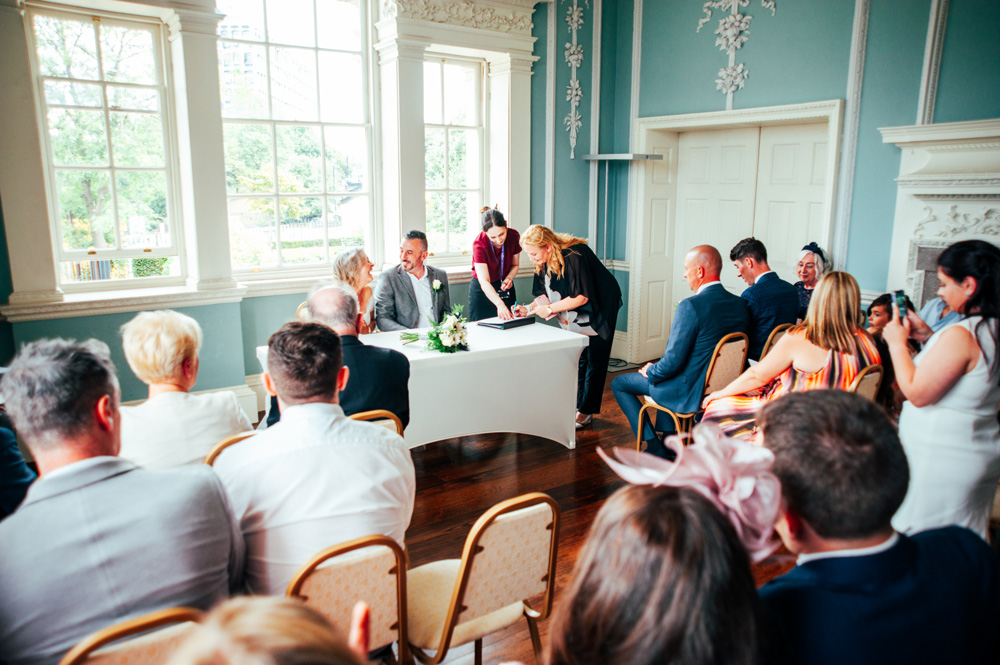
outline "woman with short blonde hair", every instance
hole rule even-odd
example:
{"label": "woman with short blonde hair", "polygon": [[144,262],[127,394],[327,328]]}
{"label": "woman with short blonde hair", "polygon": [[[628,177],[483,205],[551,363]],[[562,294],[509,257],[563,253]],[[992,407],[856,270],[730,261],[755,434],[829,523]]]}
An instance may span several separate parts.
{"label": "woman with short blonde hair", "polygon": [[121,456],[145,468],[165,468],[187,464],[201,463],[214,445],[224,438],[252,429],[251,423],[231,391],[224,391],[194,395],[189,392],[198,380],[199,356],[203,339],[201,327],[193,318],[175,311],[140,312],[121,328],[123,347],[128,364],[138,379],[148,385],[148,399],[138,406],[122,406]]}
{"label": "woman with short blonde hair", "polygon": [[874,339],[857,321],[856,314],[860,309],[860,290],[855,279],[846,272],[835,271],[826,274],[817,284],[812,295],[805,323],[789,330],[759,362],[751,367],[726,387],[707,396],[703,402],[706,407],[703,421],[715,421],[727,435],[751,440],[757,433],[756,417],[759,409],[767,402],[788,393],[819,389],[847,389],[862,369],[873,364],[882,364]]}
{"label": "woman with short blonde hair", "polygon": [[363,316],[363,333],[370,333],[375,331],[373,290],[370,285],[373,280],[372,271],[374,265],[362,247],[343,251],[334,258],[333,265],[333,275],[335,279],[348,283],[355,289],[359,303],[359,311]]}

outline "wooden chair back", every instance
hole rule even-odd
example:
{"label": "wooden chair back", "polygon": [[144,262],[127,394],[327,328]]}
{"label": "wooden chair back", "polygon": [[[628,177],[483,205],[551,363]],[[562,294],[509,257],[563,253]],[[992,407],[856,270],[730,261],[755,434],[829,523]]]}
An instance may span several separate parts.
{"label": "wooden chair back", "polygon": [[722,338],[717,344],[707,370],[704,394],[706,395],[717,390],[724,388],[741,374],[745,365],[749,342],[746,333],[730,333]]}
{"label": "wooden chair back", "polygon": [[178,607],[158,611],[120,623],[96,632],[79,643],[64,656],[58,665],[159,665],[165,662],[197,622],[201,622],[202,614],[199,610],[183,607]]}
{"label": "wooden chair back", "polygon": [[881,366],[872,364],[866,367],[861,370],[848,387],[848,392],[853,392],[863,396],[872,401],[875,401],[879,391],[883,375],[883,370]]}
{"label": "wooden chair back", "polygon": [[377,409],[353,414],[349,417],[354,420],[363,421],[369,421],[389,429],[394,429],[401,437],[403,434],[403,426],[399,417],[387,410],[383,409]]}
{"label": "wooden chair back", "polygon": [[767,355],[767,354],[784,334],[786,334],[793,326],[793,324],[784,323],[786,324],[780,324],[773,329],[769,335],[766,341],[761,354],[761,358]]}
{"label": "wooden chair back", "polygon": [[304,301],[296,308],[295,319],[297,321],[308,321],[310,317],[310,313],[308,307],[308,301]]}
{"label": "wooden chair back", "polygon": [[353,607],[359,601],[365,601],[370,606],[370,642],[373,650],[398,641],[400,650],[400,662],[409,663],[406,624],[406,583],[407,557],[401,546],[389,536],[369,535],[329,548],[317,554],[299,569],[292,578],[287,588],[286,595],[304,600],[306,604],[319,612],[346,634],[350,625]]}
{"label": "wooden chair back", "polygon": [[213,466],[214,462],[225,449],[253,435],[254,431],[242,433],[228,437],[217,443],[205,458],[205,463]]}

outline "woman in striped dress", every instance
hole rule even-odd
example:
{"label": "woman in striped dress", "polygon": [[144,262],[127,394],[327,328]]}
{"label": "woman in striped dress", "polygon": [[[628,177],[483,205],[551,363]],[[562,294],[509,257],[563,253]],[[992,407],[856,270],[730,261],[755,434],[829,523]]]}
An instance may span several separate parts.
{"label": "woman in striped dress", "polygon": [[791,330],[781,338],[766,356],[726,387],[707,396],[704,402],[706,409],[702,420],[715,421],[725,433],[733,437],[751,440],[755,437],[757,413],[765,403],[788,393],[819,389],[847,389],[859,372],[869,365],[882,363],[872,336],[856,324],[856,314],[860,309],[860,290],[854,278],[847,273],[836,271],[825,275],[814,289],[805,323]]}

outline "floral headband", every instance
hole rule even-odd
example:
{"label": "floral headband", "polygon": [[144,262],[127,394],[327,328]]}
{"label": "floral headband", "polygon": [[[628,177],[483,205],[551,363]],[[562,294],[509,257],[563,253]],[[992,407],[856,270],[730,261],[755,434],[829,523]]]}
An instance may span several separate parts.
{"label": "floral headband", "polygon": [[685,446],[682,437],[672,435],[663,443],[677,454],[673,463],[652,455],[625,448],[614,448],[615,461],[598,447],[598,453],[618,476],[632,484],[691,488],[712,502],[732,524],[754,563],[759,563],[772,554],[780,544],[771,537],[779,513],[781,498],[780,481],[770,470],[774,461],[774,455],[767,449],[726,437],[714,424],[702,424],[695,427],[691,445]]}

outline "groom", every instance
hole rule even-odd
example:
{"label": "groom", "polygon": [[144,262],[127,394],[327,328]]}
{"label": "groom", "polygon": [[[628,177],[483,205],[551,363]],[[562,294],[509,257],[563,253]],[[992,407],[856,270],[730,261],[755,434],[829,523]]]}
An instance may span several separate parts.
{"label": "groom", "polygon": [[381,273],[377,287],[375,315],[379,331],[401,330],[430,327],[442,320],[445,314],[451,310],[447,276],[445,272],[424,263],[428,255],[428,246],[426,236],[422,231],[414,230],[406,234],[400,247],[400,265]]}

